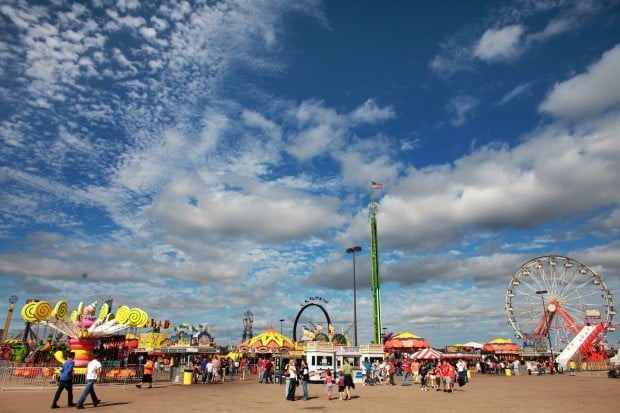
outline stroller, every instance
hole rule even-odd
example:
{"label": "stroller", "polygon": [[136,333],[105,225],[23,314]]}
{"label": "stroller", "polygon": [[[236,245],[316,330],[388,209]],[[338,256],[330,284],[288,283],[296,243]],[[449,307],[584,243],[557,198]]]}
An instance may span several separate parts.
{"label": "stroller", "polygon": [[381,384],[380,373],[380,372],[375,363],[372,367],[368,372],[367,376],[366,377],[366,385],[371,386],[377,385]]}

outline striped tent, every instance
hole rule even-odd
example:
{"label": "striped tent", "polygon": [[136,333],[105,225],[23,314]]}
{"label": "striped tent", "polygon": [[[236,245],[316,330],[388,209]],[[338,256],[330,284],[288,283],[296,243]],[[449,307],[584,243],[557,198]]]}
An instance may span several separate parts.
{"label": "striped tent", "polygon": [[443,353],[439,351],[429,347],[418,351],[413,354],[412,358],[424,360],[436,359],[440,359],[444,357]]}

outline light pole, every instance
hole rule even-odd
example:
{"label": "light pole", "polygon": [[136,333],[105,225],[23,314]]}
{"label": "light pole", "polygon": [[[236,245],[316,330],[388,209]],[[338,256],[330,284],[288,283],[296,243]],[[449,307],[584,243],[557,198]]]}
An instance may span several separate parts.
{"label": "light pole", "polygon": [[283,323],[285,320],[283,319],[278,320],[280,321],[281,325],[280,334],[283,335]]}
{"label": "light pole", "polygon": [[357,346],[358,344],[357,337],[358,339],[357,330],[357,324],[356,301],[356,282],[355,259],[355,253],[361,251],[361,246],[355,246],[346,249],[346,253],[352,254],[353,260],[353,290],[354,312],[354,345]]}
{"label": "light pole", "polygon": [[545,318],[545,327],[549,344],[550,351],[552,363],[554,361],[554,357],[551,339],[550,336],[550,322],[549,318],[547,314],[547,310],[544,299],[544,294],[548,293],[548,291],[546,290],[540,290],[536,291],[536,295],[541,295],[543,310],[543,315]]}

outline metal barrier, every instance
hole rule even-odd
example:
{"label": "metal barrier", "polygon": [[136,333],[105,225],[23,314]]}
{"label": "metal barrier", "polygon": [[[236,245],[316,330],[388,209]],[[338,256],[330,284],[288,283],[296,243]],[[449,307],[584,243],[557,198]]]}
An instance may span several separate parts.
{"label": "metal barrier", "polygon": [[[4,364],[0,365],[0,391],[14,389],[42,389],[57,387],[60,367],[56,365],[52,366],[36,366],[14,363],[16,364]],[[101,376],[98,385],[132,385],[140,382],[143,374],[143,366],[130,365],[125,368],[111,366],[103,366]],[[166,367],[153,371],[153,382],[171,383],[176,374],[177,368],[172,368]],[[85,378],[86,368],[83,367],[74,369],[74,385],[85,385]]]}

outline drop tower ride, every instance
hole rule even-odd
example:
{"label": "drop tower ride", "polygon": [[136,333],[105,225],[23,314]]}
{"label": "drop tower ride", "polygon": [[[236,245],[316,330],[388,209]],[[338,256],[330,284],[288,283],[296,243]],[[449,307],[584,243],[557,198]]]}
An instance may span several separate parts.
{"label": "drop tower ride", "polygon": [[381,336],[382,327],[381,322],[381,311],[380,288],[379,265],[378,242],[376,216],[379,212],[379,206],[375,199],[375,190],[383,189],[383,185],[373,181],[371,185],[371,201],[369,207],[371,218],[370,217],[371,241],[371,258],[372,274],[371,291],[373,299],[373,316],[374,338],[374,342],[378,344],[382,343]]}

